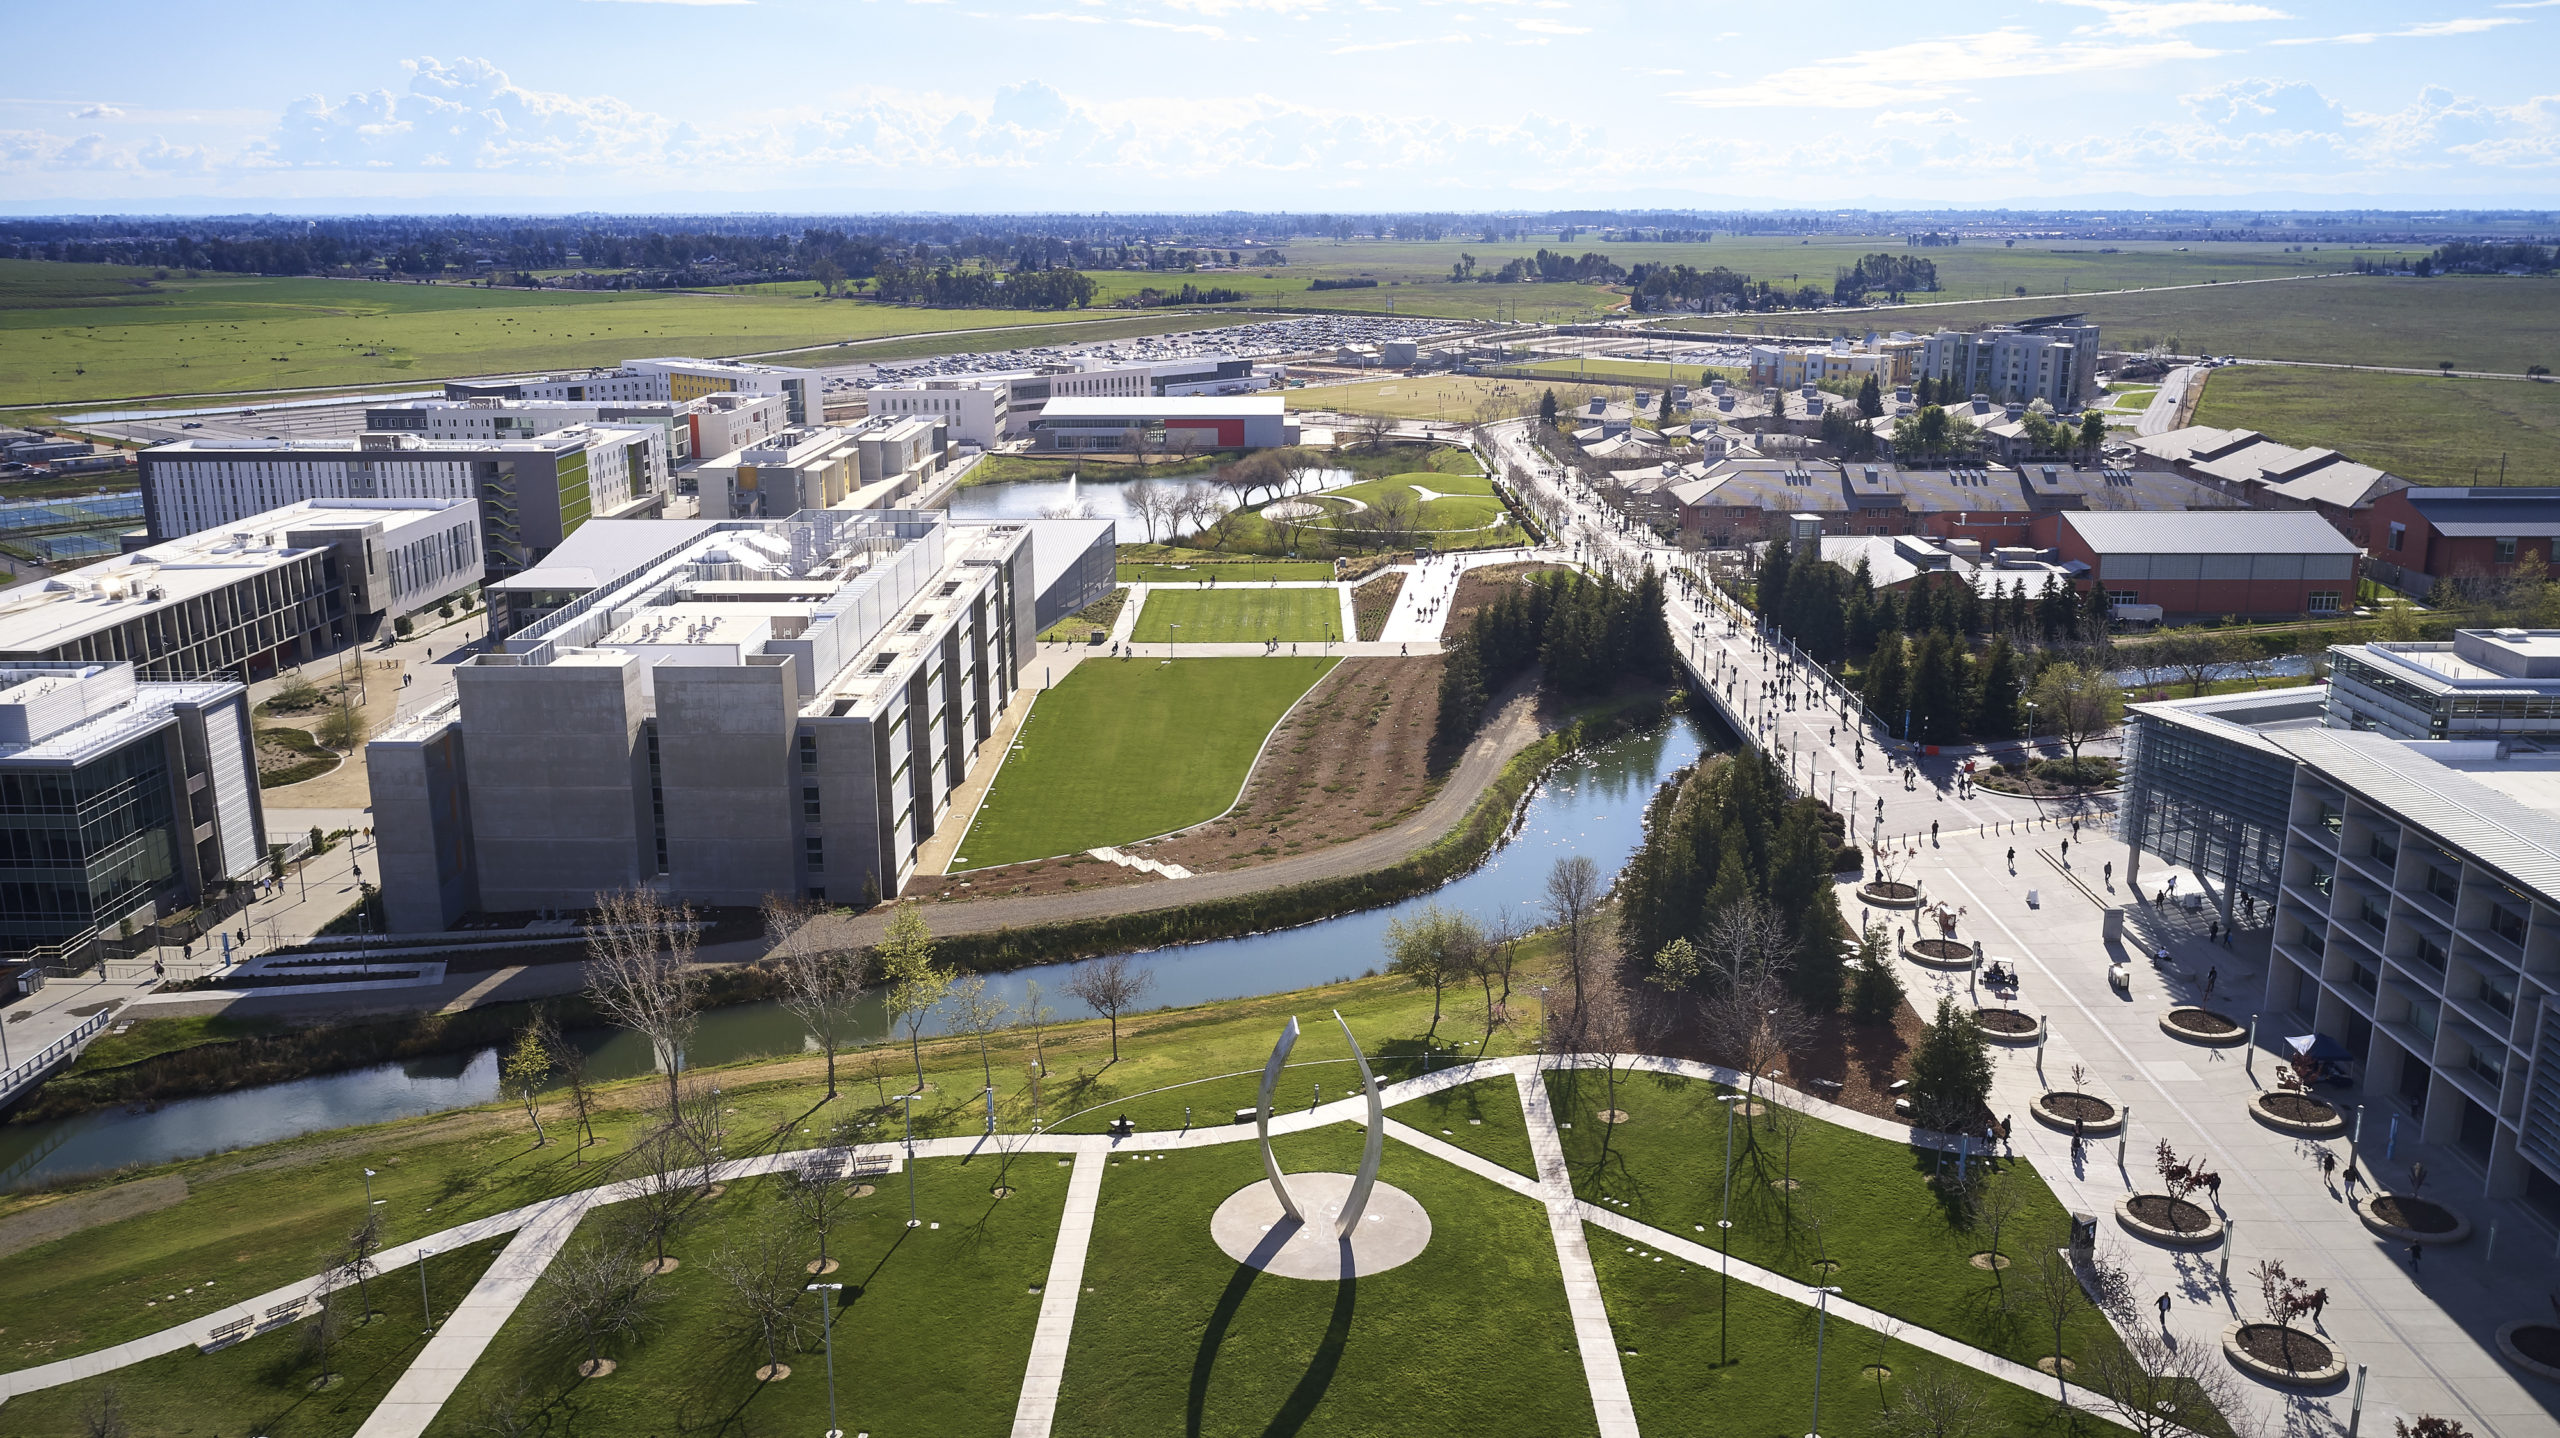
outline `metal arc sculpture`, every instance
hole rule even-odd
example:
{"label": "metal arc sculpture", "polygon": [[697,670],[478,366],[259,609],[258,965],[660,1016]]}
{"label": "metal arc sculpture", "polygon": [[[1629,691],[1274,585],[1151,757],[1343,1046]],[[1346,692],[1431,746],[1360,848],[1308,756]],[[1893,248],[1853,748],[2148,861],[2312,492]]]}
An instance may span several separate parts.
{"label": "metal arc sculpture", "polygon": [[[1353,1236],[1375,1185],[1383,1151],[1384,1117],[1381,1093],[1360,1045],[1337,1010],[1334,1015],[1348,1042],[1359,1070],[1368,1110],[1363,1157],[1334,1229],[1337,1239]],[[1305,1219],[1289,1191],[1269,1139],[1274,1092],[1281,1071],[1302,1030],[1294,1015],[1289,1021],[1266,1064],[1257,1102],[1257,1131],[1266,1177],[1285,1216],[1303,1224]]]}

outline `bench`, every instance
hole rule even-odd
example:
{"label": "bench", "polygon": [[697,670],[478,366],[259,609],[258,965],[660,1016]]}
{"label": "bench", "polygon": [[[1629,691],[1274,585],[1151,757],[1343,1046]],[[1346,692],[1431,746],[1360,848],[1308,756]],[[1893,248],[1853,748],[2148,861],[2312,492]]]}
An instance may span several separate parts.
{"label": "bench", "polygon": [[257,1321],[256,1315],[250,1314],[234,1319],[215,1328],[197,1345],[201,1353],[209,1353],[228,1346],[247,1336]]}
{"label": "bench", "polygon": [[875,1176],[890,1172],[894,1166],[895,1160],[887,1154],[868,1154],[852,1156],[845,1165],[846,1177]]}

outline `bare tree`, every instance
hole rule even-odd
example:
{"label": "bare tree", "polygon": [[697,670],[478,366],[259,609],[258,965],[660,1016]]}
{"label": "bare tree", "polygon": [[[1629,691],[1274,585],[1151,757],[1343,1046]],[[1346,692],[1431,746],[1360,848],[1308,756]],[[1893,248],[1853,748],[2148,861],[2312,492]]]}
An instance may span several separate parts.
{"label": "bare tree", "polygon": [[2112,729],[2122,714],[2122,692],[2107,672],[2093,665],[2058,663],[2048,665],[2037,677],[2030,694],[2037,723],[2064,741],[2076,766],[2082,745]]}
{"label": "bare tree", "polygon": [[546,1032],[549,1026],[545,1008],[538,1003],[501,1065],[504,1088],[522,1103],[535,1130],[538,1149],[547,1143],[539,1112],[538,1095],[554,1064],[553,1049]]}
{"label": "bare tree", "polygon": [[1900,1401],[1884,1409],[1877,1421],[1878,1430],[1890,1438],[1966,1438],[1991,1430],[1996,1424],[1989,1404],[1982,1391],[1951,1364],[1934,1363],[1922,1366],[1900,1381]]}
{"label": "bare tree", "polygon": [[782,1352],[805,1344],[813,1316],[803,1309],[805,1271],[796,1259],[790,1240],[775,1223],[754,1224],[740,1241],[715,1254],[710,1264],[728,1301],[728,1316],[723,1328],[732,1337],[760,1338],[767,1362],[756,1376],[769,1382],[787,1375],[781,1363]]}
{"label": "bare tree", "polygon": [[1795,943],[1783,918],[1771,907],[1757,898],[1747,897],[1727,905],[1711,919],[1703,936],[1707,956],[1717,965],[1726,984],[1739,984],[1777,975],[1791,963]]}
{"label": "bare tree", "polygon": [[1002,997],[991,990],[985,978],[972,974],[954,979],[943,1002],[952,1030],[975,1039],[981,1051],[983,1084],[993,1088],[989,1042],[992,1035],[1004,1027],[1012,1010]]}
{"label": "bare tree", "polygon": [[868,978],[868,956],[861,951],[828,948],[818,943],[812,929],[819,910],[813,904],[779,895],[768,895],[763,905],[767,929],[777,945],[767,960],[777,968],[783,981],[782,1005],[801,1021],[826,1055],[826,1098],[839,1096],[835,1056],[848,1036]]}
{"label": "bare tree", "polygon": [[652,1245],[652,1272],[670,1272],[677,1263],[666,1254],[667,1240],[703,1195],[710,1144],[700,1120],[679,1103],[664,1111],[652,1112],[644,1121],[648,1125],[628,1151],[640,1171],[630,1180],[634,1191],[630,1201],[639,1231]]}
{"label": "bare tree", "polygon": [[334,1376],[333,1360],[336,1344],[346,1326],[346,1315],[337,1300],[347,1278],[346,1269],[333,1264],[319,1274],[312,1297],[318,1307],[305,1327],[302,1341],[306,1352],[314,1358],[320,1370],[314,1385],[323,1389],[329,1387]]}
{"label": "bare tree", "polygon": [[1153,970],[1132,967],[1126,955],[1115,955],[1086,962],[1075,970],[1066,983],[1064,991],[1110,1021],[1113,1063],[1118,1062],[1117,1019],[1137,1002],[1155,980]]}
{"label": "bare tree", "polygon": [[359,1285],[361,1311],[357,1322],[369,1322],[373,1313],[369,1298],[369,1279],[378,1271],[375,1256],[384,1244],[379,1210],[369,1208],[363,1220],[348,1232],[339,1267],[345,1276]]}
{"label": "bare tree", "polygon": [[1045,1029],[1055,1018],[1054,1010],[1045,1003],[1039,982],[1034,978],[1025,981],[1025,994],[1019,1009],[1021,1024],[1029,1029],[1034,1049],[1030,1071],[1033,1117],[1036,1123],[1040,1112],[1039,1085],[1045,1066]]}
{"label": "bare tree", "polygon": [[117,1385],[110,1383],[99,1390],[83,1408],[80,1421],[83,1438],[131,1438],[132,1430],[124,1417],[120,1392]]}
{"label": "bare tree", "polygon": [[1120,491],[1124,504],[1144,524],[1150,545],[1155,542],[1157,529],[1165,521],[1169,497],[1165,488],[1153,479],[1143,477],[1123,484]]}
{"label": "bare tree", "polygon": [[2099,1345],[2082,1372],[2083,1384],[2110,1416],[2141,1438],[2187,1438],[2193,1434],[2220,1431],[2225,1424],[2236,1434],[2247,1408],[2246,1395],[2216,1344],[2172,1342],[2151,1325],[2137,1322],[2123,1325],[2121,1344]]}
{"label": "bare tree", "polygon": [[1781,1057],[1808,1042],[1814,1030],[1814,1021],[1774,972],[1761,971],[1715,985],[1699,1004],[1703,1033],[1713,1053],[1744,1073],[1747,1093],[1756,1098],[1756,1084]]}
{"label": "bare tree", "polygon": [[1594,947],[1590,941],[1591,920],[1603,894],[1604,882],[1597,863],[1587,855],[1577,854],[1556,859],[1545,882],[1543,905],[1551,921],[1563,929],[1569,984],[1578,991],[1585,981],[1585,962]]}
{"label": "bare tree", "polygon": [[530,1386],[521,1379],[494,1386],[483,1394],[471,1431],[495,1438],[522,1438],[535,1430],[535,1418],[528,1410],[532,1402]]}
{"label": "bare tree", "polygon": [[582,1136],[576,1161],[583,1164],[583,1148],[596,1142],[593,1126],[594,1094],[588,1079],[588,1056],[582,1048],[566,1036],[546,1009],[540,1017],[545,1042],[550,1052],[553,1065],[567,1084],[573,1109]]}
{"label": "bare tree", "polygon": [[1987,1170],[1971,1185],[1972,1221],[1976,1227],[1986,1232],[1995,1284],[2005,1287],[2000,1246],[2004,1230],[2025,1206],[2027,1199],[2022,1187],[2008,1174]]}
{"label": "bare tree", "polygon": [[537,1312],[548,1327],[575,1332],[589,1355],[578,1371],[585,1377],[609,1371],[602,1353],[606,1344],[641,1327],[667,1290],[647,1282],[648,1268],[639,1260],[628,1235],[610,1231],[569,1245],[546,1268],[535,1289]]}
{"label": "bare tree", "polygon": [[790,1211],[817,1234],[820,1257],[806,1267],[809,1273],[824,1274],[835,1266],[828,1252],[829,1231],[849,1199],[850,1189],[841,1181],[840,1166],[833,1158],[813,1157],[799,1167],[783,1172],[783,1196]]}
{"label": "bare tree", "polygon": [[1483,934],[1483,971],[1490,978],[1498,977],[1500,984],[1499,1000],[1507,1007],[1512,991],[1512,978],[1520,947],[1527,936],[1527,929],[1517,915],[1506,910],[1485,923]]}
{"label": "bare tree", "polygon": [[1396,421],[1393,416],[1383,413],[1372,412],[1351,416],[1349,427],[1359,447],[1373,451],[1383,450],[1389,442]]}
{"label": "bare tree", "polygon": [[596,895],[595,914],[587,929],[587,992],[594,1005],[612,1022],[646,1037],[666,1076],[670,1105],[676,1103],[684,1050],[695,1028],[699,996],[689,969],[699,942],[690,908],[669,905],[653,892],[635,888]]}
{"label": "bare tree", "polygon": [[[2070,1361],[2064,1353],[2064,1331],[2071,1322],[2094,1306],[2067,1248],[2067,1231],[2035,1244],[2025,1265],[2025,1280],[2018,1290],[2006,1290],[2011,1302],[2023,1304],[2049,1322],[2052,1348],[2051,1353],[2061,1403],[2068,1404]],[[2128,1330],[2141,1328],[2139,1324],[2131,1324]]]}

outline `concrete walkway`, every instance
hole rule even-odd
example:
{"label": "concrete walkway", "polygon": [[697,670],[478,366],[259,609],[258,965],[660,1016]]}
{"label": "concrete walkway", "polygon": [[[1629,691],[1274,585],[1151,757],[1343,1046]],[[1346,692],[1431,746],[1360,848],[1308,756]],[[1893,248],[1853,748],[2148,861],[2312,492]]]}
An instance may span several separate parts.
{"label": "concrete walkway", "polygon": [[1088,1146],[1076,1153],[1057,1242],[1043,1287],[1039,1316],[1011,1430],[1012,1438],[1048,1438],[1062,1384],[1106,1158],[1106,1150]]}
{"label": "concrete walkway", "polygon": [[1639,1431],[1601,1289],[1593,1266],[1541,1071],[1533,1065],[1516,1069],[1513,1074],[1527,1121],[1526,1128],[1556,1250],[1577,1342],[1602,1438],[1633,1438]]}

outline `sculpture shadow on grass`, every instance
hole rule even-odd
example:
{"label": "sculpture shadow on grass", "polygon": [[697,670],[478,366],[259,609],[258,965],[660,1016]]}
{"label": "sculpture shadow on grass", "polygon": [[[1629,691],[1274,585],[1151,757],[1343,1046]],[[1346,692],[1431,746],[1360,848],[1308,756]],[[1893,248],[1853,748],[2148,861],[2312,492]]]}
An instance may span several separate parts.
{"label": "sculpture shadow on grass", "polygon": [[[1338,1371],[1347,1346],[1356,1305],[1357,1276],[1351,1245],[1348,1240],[1337,1240],[1340,1267],[1335,1300],[1325,1332],[1305,1371],[1263,1430],[1265,1438],[1294,1438],[1319,1407]],[[1239,1262],[1208,1323],[1195,1358],[1186,1407],[1185,1438],[1201,1438],[1210,1384],[1223,1342],[1256,1278],[1303,1225],[1285,1218],[1274,1225],[1247,1260]]]}

